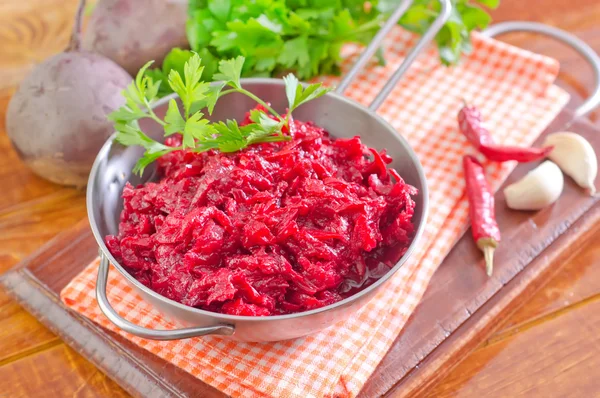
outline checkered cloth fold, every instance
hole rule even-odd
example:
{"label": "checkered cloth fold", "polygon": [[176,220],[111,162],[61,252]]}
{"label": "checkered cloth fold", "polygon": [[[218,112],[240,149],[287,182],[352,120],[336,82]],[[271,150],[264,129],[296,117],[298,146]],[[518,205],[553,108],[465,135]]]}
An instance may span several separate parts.
{"label": "checkered cloth fold", "polygon": [[[370,303],[348,320],[320,333],[291,341],[272,343],[239,343],[216,337],[197,338],[179,341],[163,342],[147,340],[118,331],[131,341],[172,363],[218,389],[233,396],[314,397],[329,396],[355,396],[366,382],[395,339],[422,296],[433,273],[466,227],[468,206],[465,199],[461,157],[472,149],[457,129],[456,115],[463,98],[478,106],[487,117],[487,124],[498,143],[529,146],[560,111],[568,99],[568,95],[552,84],[558,72],[557,61],[474,34],[473,39],[474,52],[460,65],[452,68],[440,66],[434,49],[420,56],[378,112],[412,144],[424,167],[430,189],[431,212],[427,228],[417,251]],[[398,29],[387,40],[388,65],[384,67],[374,67],[362,74],[346,93],[363,104],[369,104],[415,40],[415,36]],[[139,297],[116,271],[111,270],[108,287],[111,303],[122,316],[142,326],[153,328],[174,328],[157,311]],[[110,330],[117,330],[100,312],[96,303],[94,289],[98,263],[93,262],[66,286],[61,295],[66,305]],[[497,189],[515,165],[510,164],[488,164],[489,179]],[[344,50],[350,60],[357,48],[349,47]],[[464,264],[483,268],[480,264]],[[330,84],[337,79],[327,79]]]}

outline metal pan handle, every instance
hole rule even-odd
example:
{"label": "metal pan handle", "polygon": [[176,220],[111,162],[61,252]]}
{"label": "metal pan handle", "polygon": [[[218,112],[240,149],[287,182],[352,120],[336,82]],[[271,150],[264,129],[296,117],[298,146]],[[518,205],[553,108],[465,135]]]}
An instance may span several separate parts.
{"label": "metal pan handle", "polygon": [[[439,15],[413,48],[407,55],[401,64],[369,106],[369,109],[376,111],[394,88],[400,79],[408,69],[422,50],[436,35],[450,17],[452,6],[450,0],[438,0],[441,6]],[[336,93],[343,94],[347,88],[373,56],[386,36],[412,4],[414,0],[407,0],[402,2],[398,8],[393,13],[366,48],[350,70],[336,88]]]}
{"label": "metal pan handle", "polygon": [[511,32],[529,32],[541,34],[553,38],[566,44],[571,47],[583,56],[590,64],[593,70],[595,81],[595,87],[593,91],[586,101],[575,110],[575,118],[583,116],[587,114],[600,105],[600,58],[596,52],[588,45],[580,39],[573,35],[563,30],[540,23],[532,22],[511,21],[495,24],[482,32],[485,36],[492,37]]}
{"label": "metal pan handle", "polygon": [[198,327],[170,330],[159,330],[144,328],[128,321],[120,316],[112,307],[109,302],[106,294],[107,282],[109,271],[109,259],[100,251],[100,263],[96,287],[96,295],[98,304],[101,310],[108,319],[119,328],[134,335],[144,338],[158,340],[175,340],[207,335],[211,334],[226,335],[233,335],[235,328],[231,325],[220,325],[205,327]]}

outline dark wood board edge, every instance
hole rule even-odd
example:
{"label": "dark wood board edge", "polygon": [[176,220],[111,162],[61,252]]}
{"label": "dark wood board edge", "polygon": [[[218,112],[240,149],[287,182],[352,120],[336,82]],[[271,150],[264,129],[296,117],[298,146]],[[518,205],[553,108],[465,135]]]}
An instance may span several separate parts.
{"label": "dark wood board edge", "polygon": [[55,333],[68,345],[88,359],[97,367],[132,395],[139,397],[162,397],[174,395],[170,386],[155,375],[147,375],[147,369],[141,369],[135,361],[131,361],[129,353],[118,345],[106,338],[103,331],[98,331],[99,327],[91,321],[72,312],[65,307],[55,293],[47,289],[44,285],[28,272],[27,268],[21,268],[4,274],[0,282],[6,289],[9,296],[13,298],[45,326]]}
{"label": "dark wood board edge", "polygon": [[[72,268],[68,266],[81,267],[96,256],[96,248],[86,219],[82,221],[50,242],[12,271],[0,277],[0,285],[7,285],[8,278],[14,274],[17,282],[22,283],[25,293],[13,296],[47,326],[128,391],[137,396],[152,396],[145,389],[150,379],[159,396],[185,396],[202,392],[204,396],[224,396],[220,392],[187,374],[181,375],[183,371],[139,348],[124,338],[106,331],[87,319],[65,309],[57,295],[60,290],[82,268]],[[435,350],[428,359],[418,358],[419,372],[412,370],[410,374],[403,370],[379,385],[380,393],[371,390],[363,396],[378,396],[392,390],[395,395],[399,389],[405,391],[406,373],[411,377],[422,377],[423,383],[415,381],[414,387],[421,391],[439,379],[426,376],[436,372],[425,373],[424,367],[433,366],[438,363]],[[44,316],[48,313],[42,306],[32,306],[31,295],[26,289],[42,290],[47,299],[43,305],[54,305],[59,307],[58,317],[65,312],[73,322],[78,322],[79,327],[69,328],[71,324],[64,325],[54,316],[50,317]],[[555,250],[560,253],[560,248],[554,238],[564,239],[560,234],[577,234],[582,232],[570,223],[560,233],[551,240],[546,242],[539,250]],[[443,339],[429,346],[455,352],[444,341],[453,334],[468,330],[471,323],[465,323],[454,328]],[[564,121],[570,119],[569,112],[563,112],[547,130],[555,130],[564,125]],[[53,263],[60,263],[59,276],[47,277],[58,268],[47,266]],[[134,372],[135,383],[131,374],[122,372],[121,362],[127,362],[128,370]],[[581,218],[587,216],[585,208],[576,217]],[[499,279],[497,283],[498,290],[506,283]],[[376,371],[367,386],[379,376]],[[80,256],[71,252],[77,249],[84,253]],[[448,364],[454,366],[460,359],[453,361],[448,360]],[[539,258],[540,253],[535,253],[532,258]],[[534,277],[526,283],[537,282]],[[468,339],[463,344],[470,347]],[[127,374],[127,379],[121,379],[123,374]],[[409,389],[414,384],[406,384]],[[482,297],[486,301],[491,297]],[[476,310],[475,314],[483,313]]]}
{"label": "dark wood board edge", "polygon": [[[8,295],[14,299],[43,324],[56,334],[68,345],[83,356],[133,396],[143,398],[188,397],[192,391],[203,397],[226,397],[226,395],[196,378],[185,371],[155,355],[142,349],[122,336],[106,330],[92,321],[66,308],[55,292],[47,288],[26,267],[3,275],[0,284],[8,290]],[[168,380],[161,375],[163,372],[175,377],[183,383],[174,383],[172,378]]]}
{"label": "dark wood board edge", "polygon": [[[500,250],[496,257],[496,269],[492,278],[487,278],[482,270],[482,258],[469,233],[458,241],[434,275],[420,303],[359,395],[363,397],[381,396],[403,381],[416,369],[425,366],[425,360],[467,320],[507,284],[524,270],[563,234],[570,230],[577,221],[586,215],[600,198],[587,196],[570,179],[566,178],[564,192],[558,203],[539,212],[516,212],[506,209],[502,191],[496,192],[496,207],[504,241],[501,248],[513,242],[511,250]],[[539,146],[548,133],[565,129],[565,125],[587,137],[596,148],[600,148],[600,131],[585,118],[572,122],[572,112],[565,110],[552,122],[535,143]],[[521,177],[537,164],[520,164],[503,185],[505,186]],[[514,245],[514,240],[527,244]]]}
{"label": "dark wood board edge", "polygon": [[[108,338],[106,331],[90,320],[71,311],[63,305],[57,292],[30,272],[29,267],[42,267],[55,261],[64,260],[66,252],[80,246],[82,240],[93,241],[87,219],[83,219],[68,230],[59,234],[22,262],[18,264],[10,271],[0,276],[0,284],[9,296],[16,301],[67,344],[84,356],[132,395],[142,397],[160,397],[177,395],[168,384],[155,375],[149,375],[147,368],[141,368],[135,360],[131,361],[129,351]],[[80,261],[91,261],[87,258]],[[142,390],[139,386],[145,386]]]}
{"label": "dark wood board edge", "polygon": [[[63,286],[79,273],[82,268],[68,269],[73,263],[79,266],[89,263],[96,255],[95,241],[92,236],[87,219],[78,223],[70,229],[60,234],[10,271],[0,276],[0,286],[11,297],[72,348],[82,355],[133,396],[140,397],[188,397],[192,391],[204,397],[225,397],[223,393],[200,381],[185,371],[155,355],[140,348],[134,343],[119,335],[104,329],[89,319],[70,310],[60,300],[59,293]],[[49,270],[55,278],[51,281],[41,280],[34,272],[41,272],[42,278],[47,270],[46,265],[61,264],[57,273],[55,269]],[[84,241],[85,259],[76,254],[76,249],[80,249]],[[161,375],[166,373],[170,375],[169,380]]]}
{"label": "dark wood board edge", "polygon": [[[386,396],[401,397],[419,397],[424,395],[427,389],[439,382],[454,368],[495,331],[517,310],[565,266],[568,260],[581,251],[593,236],[600,231],[600,203],[596,203],[592,209],[586,213],[552,244],[545,250],[520,273],[510,281],[467,320],[414,369],[388,391]],[[566,246],[570,250],[563,250]]]}
{"label": "dark wood board edge", "polygon": [[[600,201],[594,201],[593,205],[579,214],[573,222],[566,226],[562,233],[535,255],[531,262],[475,309],[464,316],[464,320],[451,328],[444,329],[437,317],[435,325],[445,333],[433,341],[429,341],[430,330],[415,329],[415,318],[431,315],[426,311],[415,311],[383,360],[375,371],[359,395],[363,397],[371,397],[387,395],[406,397],[421,396],[425,389],[433,385],[447,374],[494,331],[529,298],[565,265],[568,259],[577,253],[600,228]],[[426,336],[428,348],[420,344],[406,345],[404,333],[414,334],[419,332]],[[433,284],[443,282],[434,275]],[[412,389],[416,389],[416,393],[412,395]],[[433,334],[439,334],[437,328]],[[408,367],[408,371],[403,370]]]}

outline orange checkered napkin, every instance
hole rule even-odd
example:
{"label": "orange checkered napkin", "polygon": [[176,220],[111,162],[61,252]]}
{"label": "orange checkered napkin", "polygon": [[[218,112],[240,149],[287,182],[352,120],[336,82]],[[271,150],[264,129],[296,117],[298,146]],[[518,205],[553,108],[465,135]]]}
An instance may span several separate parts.
{"label": "orange checkered napkin", "polygon": [[[348,320],[317,334],[295,340],[275,343],[239,343],[216,337],[197,338],[170,342],[150,341],[119,332],[138,345],[171,362],[220,390],[233,396],[315,397],[328,396],[355,396],[384,356],[422,296],[433,273],[467,225],[467,204],[465,199],[461,157],[471,149],[457,128],[456,115],[463,97],[480,107],[497,142],[507,144],[530,145],[559,112],[568,100],[567,94],[552,84],[558,72],[557,61],[474,34],[473,41],[474,52],[458,67],[448,68],[439,65],[435,50],[421,55],[379,111],[413,145],[424,167],[430,189],[431,212],[425,234],[412,257],[366,306]],[[346,94],[365,105],[369,103],[414,42],[415,36],[397,29],[387,41],[388,66],[368,69],[352,86]],[[109,279],[109,296],[112,304],[121,315],[145,327],[170,328],[175,326],[161,317],[157,311],[135,294],[116,271],[112,270]],[[117,330],[100,312],[95,301],[94,288],[98,263],[94,261],[62,291],[62,299],[69,307],[109,329]],[[515,164],[489,165],[491,183],[497,188]],[[346,49],[348,56],[357,50],[351,47]]]}

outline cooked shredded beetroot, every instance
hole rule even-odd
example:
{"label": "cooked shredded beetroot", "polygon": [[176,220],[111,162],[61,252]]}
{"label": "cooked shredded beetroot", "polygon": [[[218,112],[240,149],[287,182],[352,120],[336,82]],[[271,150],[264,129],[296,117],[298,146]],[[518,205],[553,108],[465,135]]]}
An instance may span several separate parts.
{"label": "cooked shredded beetroot", "polygon": [[[417,193],[415,188],[404,183],[396,171],[386,167],[393,160],[384,151],[378,152],[362,144],[359,137],[332,140],[326,131],[310,122],[292,121],[290,131],[293,141],[256,145],[231,155],[214,151],[199,153],[176,151],[160,158],[157,163],[162,180],[135,187],[128,185],[123,190],[124,203],[118,236],[106,236],[106,243],[110,251],[137,280],[162,295],[183,304],[215,312],[237,315],[262,316],[300,312],[332,304],[364,288],[385,274],[406,251],[413,237],[414,228],[411,219],[416,205],[410,196]],[[169,137],[166,145],[180,145],[180,137]]]}

